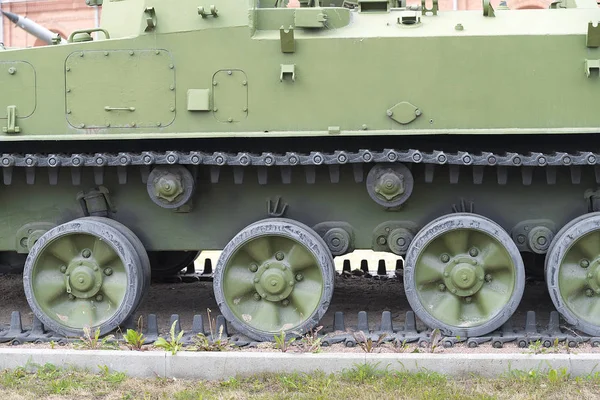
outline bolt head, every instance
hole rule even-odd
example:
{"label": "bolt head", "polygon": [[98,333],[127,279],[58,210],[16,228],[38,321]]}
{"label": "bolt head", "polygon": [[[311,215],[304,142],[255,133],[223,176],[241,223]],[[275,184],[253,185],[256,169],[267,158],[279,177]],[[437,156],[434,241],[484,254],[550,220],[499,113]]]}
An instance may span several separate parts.
{"label": "bolt head", "polygon": [[292,280],[288,282],[289,286],[293,286],[294,285],[294,281]]}
{"label": "bolt head", "polygon": [[63,266],[60,267],[60,271],[63,273],[65,273],[67,269],[67,267],[63,265]]}
{"label": "bolt head", "polygon": [[594,295],[594,291],[593,290],[588,288],[589,289],[586,289],[585,293],[587,297],[592,297]]}
{"label": "bolt head", "polygon": [[439,284],[438,287],[439,291],[445,291],[446,287],[444,284]]}
{"label": "bolt head", "polygon": [[84,249],[82,252],[82,256],[85,258],[89,258],[91,255],[91,251],[88,249]]}
{"label": "bolt head", "polygon": [[258,269],[258,265],[254,263],[252,263],[249,268],[250,271],[252,272],[256,272]]}
{"label": "bolt head", "polygon": [[444,277],[449,277],[449,273],[448,272],[444,272]]}
{"label": "bolt head", "polygon": [[477,249],[475,248],[471,248],[469,251],[469,255],[472,257],[476,257],[479,254]]}
{"label": "bolt head", "polygon": [[486,274],[485,277],[485,281],[487,282],[491,282],[492,280],[493,279],[491,274]]}
{"label": "bolt head", "polygon": [[261,298],[260,294],[256,293],[255,292],[253,296],[256,301],[259,301]]}
{"label": "bolt head", "polygon": [[253,282],[254,280],[254,283],[258,283],[259,282],[259,278],[254,278]]}
{"label": "bolt head", "polygon": [[472,298],[470,297],[466,297],[465,300],[466,303],[470,304],[472,302]]}
{"label": "bolt head", "polygon": [[442,257],[441,255],[440,260],[444,263],[446,263],[450,261],[450,256],[447,254],[442,254]]}
{"label": "bolt head", "polygon": [[108,268],[104,269],[104,273],[107,277],[108,276],[112,275],[113,271],[111,268]]}
{"label": "bolt head", "polygon": [[584,259],[580,261],[580,266],[583,268],[588,268],[590,263],[589,262],[588,260]]}
{"label": "bolt head", "polygon": [[452,293],[454,294],[458,292],[457,291],[456,289],[452,289]]}
{"label": "bolt head", "polygon": [[103,300],[103,296],[99,294],[99,295],[96,296],[96,301],[100,302],[101,301]]}
{"label": "bolt head", "polygon": [[284,258],[284,254],[281,252],[277,252],[275,256],[275,258],[279,261],[283,260]]}
{"label": "bolt head", "polygon": [[282,302],[283,307],[284,306],[288,306],[289,305],[289,301],[288,299],[284,299]]}
{"label": "bolt head", "polygon": [[300,274],[296,274],[295,279],[298,281],[302,281],[303,279],[303,275],[299,273]]}
{"label": "bolt head", "polygon": [[68,296],[70,300],[74,300],[75,298],[76,297],[72,294],[68,294],[70,295]]}

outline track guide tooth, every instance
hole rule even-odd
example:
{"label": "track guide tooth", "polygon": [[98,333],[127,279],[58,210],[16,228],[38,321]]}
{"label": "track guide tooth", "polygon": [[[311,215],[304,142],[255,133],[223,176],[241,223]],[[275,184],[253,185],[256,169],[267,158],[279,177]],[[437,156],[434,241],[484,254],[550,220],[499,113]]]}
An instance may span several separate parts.
{"label": "track guide tooth", "polygon": [[118,180],[119,184],[125,184],[127,183],[127,179],[128,169],[126,166],[118,166],[117,168],[117,172]]}
{"label": "track guide tooth", "polygon": [[12,166],[8,167],[4,167],[3,170],[3,181],[5,185],[11,185],[12,182],[13,168]]}
{"label": "track guide tooth", "polygon": [[339,311],[334,313],[333,330],[336,331],[346,331],[344,317],[344,313]]}
{"label": "track guide tooth", "polygon": [[95,167],[93,168],[94,176],[94,180],[96,185],[102,185],[104,181],[104,167]]}
{"label": "track guide tooth", "polygon": [[570,167],[571,178],[572,184],[580,184],[581,182],[581,167],[579,166],[575,166],[575,165]]}
{"label": "track guide tooth", "polygon": [[552,311],[551,310],[550,317],[547,329],[549,335],[552,336],[560,336],[562,333],[560,329],[560,317],[558,312],[556,311]]}
{"label": "track guide tooth", "polygon": [[239,185],[243,183],[244,173],[244,169],[243,167],[239,167],[235,166],[237,167],[233,167],[233,171],[234,183]]}
{"label": "track guide tooth", "polygon": [[528,186],[530,186],[532,182],[533,174],[533,167],[526,166],[522,166],[521,169],[522,181],[523,185]]}
{"label": "track guide tooth", "polygon": [[[204,263],[203,274],[212,274],[213,270],[212,265],[212,261],[210,258],[206,258]],[[190,264],[193,265],[193,264],[194,263]]]}
{"label": "track guide tooth", "polygon": [[150,173],[150,166],[144,165],[142,166],[140,166],[140,173],[141,175],[142,183],[147,184],[149,175]]}
{"label": "track guide tooth", "polygon": [[34,167],[26,167],[25,172],[26,170],[26,182],[28,185],[32,185],[35,184],[35,180],[36,168]]}
{"label": "track guide tooth", "polygon": [[169,327],[173,325],[174,322],[175,324],[175,328],[174,330],[176,335],[180,333],[181,331],[181,329],[180,318],[178,314],[172,314],[170,318]]}
{"label": "track guide tooth", "polygon": [[378,267],[377,274],[380,275],[387,275],[386,267],[386,263],[385,260],[381,259],[378,262]]}
{"label": "track guide tooth", "polygon": [[257,168],[257,172],[258,182],[260,185],[266,185],[268,181],[268,171],[267,167],[266,167],[261,166]]}
{"label": "track guide tooth", "polygon": [[392,316],[390,311],[383,311],[382,313],[380,331],[383,332],[390,333],[394,333],[393,325]]}
{"label": "track guide tooth", "polygon": [[460,170],[460,166],[458,165],[449,165],[449,176],[450,184],[457,184],[459,180]]}
{"label": "track guide tooth", "polygon": [[363,272],[368,273],[369,271],[368,260],[364,259],[362,261],[361,259],[361,264],[360,268]]}
{"label": "track guide tooth", "polygon": [[219,182],[221,168],[218,166],[214,166],[214,165],[210,167],[210,179],[211,183],[215,184]]}
{"label": "track guide tooth", "polygon": [[537,330],[536,315],[534,311],[527,311],[526,317],[526,321],[525,332],[530,334],[533,333],[537,333]]}
{"label": "track guide tooth", "polygon": [[484,166],[482,166],[476,165],[478,166],[473,166],[473,183],[476,184],[482,184],[484,175]]}
{"label": "track guide tooth", "polygon": [[557,171],[555,167],[548,166],[547,168],[546,166],[546,176],[547,184],[553,185],[557,183],[556,182]]}
{"label": "track guide tooth", "polygon": [[340,166],[336,164],[334,164],[328,166],[330,179],[331,183],[339,183],[340,179]]}
{"label": "track guide tooth", "polygon": [[355,163],[354,165],[353,163],[353,171],[354,179],[356,183],[359,183],[363,182],[364,178],[364,172],[363,165],[359,163]]}
{"label": "track guide tooth", "polygon": [[59,174],[58,168],[48,168],[48,174],[49,184],[52,185],[57,185],[58,181],[58,172]]}
{"label": "track guide tooth", "polygon": [[147,342],[151,343],[155,342],[158,338],[158,327],[157,316],[154,314],[150,314],[148,315],[147,326],[147,332],[146,334]]}
{"label": "track guide tooth", "polygon": [[432,183],[434,178],[435,166],[435,164],[425,164],[425,173],[424,175],[426,184],[427,183]]}
{"label": "track guide tooth", "polygon": [[71,170],[71,176],[72,184],[75,186],[77,186],[81,184],[81,167],[71,167],[70,172]]}
{"label": "track guide tooth", "polygon": [[351,264],[350,260],[346,259],[343,262],[343,272],[351,272]]}
{"label": "track guide tooth", "polygon": [[282,183],[285,184],[290,184],[292,179],[292,168],[288,166],[281,166],[280,168]]}
{"label": "track guide tooth", "polygon": [[410,333],[415,334],[417,333],[416,326],[416,319],[415,315],[413,311],[408,311],[406,314],[405,318],[404,331],[405,334]]}
{"label": "track guide tooth", "polygon": [[204,323],[203,316],[201,315],[194,315],[192,325],[192,336],[195,336],[194,337],[199,334],[205,335]]}
{"label": "track guide tooth", "polygon": [[306,166],[304,167],[306,178],[306,180],[308,184],[314,184],[316,180],[316,170],[315,166]]}
{"label": "track guide tooth", "polygon": [[497,180],[498,184],[503,185],[505,185],[507,182],[508,172],[506,167],[502,166],[498,166],[497,169]]}
{"label": "track guide tooth", "polygon": [[366,311],[360,311],[358,314],[357,330],[362,332],[369,335],[369,331],[368,316]]}
{"label": "track guide tooth", "polygon": [[216,326],[215,326],[217,334],[217,332],[225,337],[229,337],[228,331],[227,324],[225,319],[223,315],[218,315],[216,319]]}

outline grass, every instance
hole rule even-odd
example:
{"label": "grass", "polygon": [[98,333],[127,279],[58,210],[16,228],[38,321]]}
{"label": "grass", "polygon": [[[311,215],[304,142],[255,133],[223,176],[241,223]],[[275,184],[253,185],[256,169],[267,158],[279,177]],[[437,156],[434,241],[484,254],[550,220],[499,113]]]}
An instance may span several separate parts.
{"label": "grass", "polygon": [[49,364],[39,366],[33,365],[0,372],[0,398],[21,399],[37,399],[41,398],[66,399],[96,398],[107,399],[175,399],[184,400],[212,398],[227,399],[377,399],[571,399],[594,398],[600,396],[600,372],[584,377],[572,378],[566,370],[530,371],[513,371],[500,378],[490,379],[475,377],[451,379],[437,373],[425,371],[414,373],[393,371],[375,364],[358,365],[339,374],[328,374],[321,372],[309,373],[264,374],[244,378],[240,377],[217,381],[186,381],[162,378],[140,379],[127,378],[123,373],[111,371],[106,366],[99,366],[100,371],[96,373],[71,369],[61,369]]}

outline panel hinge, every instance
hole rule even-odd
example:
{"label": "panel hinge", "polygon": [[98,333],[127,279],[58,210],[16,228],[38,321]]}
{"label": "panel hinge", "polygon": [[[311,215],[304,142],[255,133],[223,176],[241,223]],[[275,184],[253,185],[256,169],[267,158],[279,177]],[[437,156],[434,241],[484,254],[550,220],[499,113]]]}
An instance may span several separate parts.
{"label": "panel hinge", "polygon": [[595,24],[589,21],[587,35],[586,44],[588,48],[595,48],[600,47],[600,23]]}
{"label": "panel hinge", "polygon": [[282,53],[295,53],[295,47],[294,28],[291,26],[286,29],[282,26],[280,28],[280,35],[281,49]]}
{"label": "panel hinge", "polygon": [[585,72],[588,78],[589,78],[594,70],[600,74],[600,60],[585,60]]}
{"label": "panel hinge", "polygon": [[421,5],[422,15],[426,15],[430,13],[434,16],[436,16],[439,8],[438,5],[438,0],[432,0],[432,7],[427,9],[426,0],[421,0]]}
{"label": "panel hinge", "polygon": [[19,133],[20,131],[20,127],[16,125],[16,106],[14,105],[9,105],[11,106],[7,106],[7,126],[2,128],[3,133]]}

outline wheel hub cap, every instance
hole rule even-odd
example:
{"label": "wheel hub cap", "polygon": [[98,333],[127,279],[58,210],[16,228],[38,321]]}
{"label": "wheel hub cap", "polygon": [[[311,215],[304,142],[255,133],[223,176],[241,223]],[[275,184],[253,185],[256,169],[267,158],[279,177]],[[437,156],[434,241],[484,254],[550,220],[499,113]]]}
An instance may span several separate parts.
{"label": "wheel hub cap", "polygon": [[292,270],[286,263],[280,262],[265,262],[257,270],[254,280],[257,293],[263,298],[270,301],[279,301],[285,299],[292,292],[294,284],[294,276]]}
{"label": "wheel hub cap", "polygon": [[90,260],[78,260],[70,263],[65,275],[67,292],[79,298],[89,298],[95,296],[102,286],[102,273],[96,263]]}
{"label": "wheel hub cap", "polygon": [[479,291],[483,285],[485,274],[483,268],[479,265],[475,259],[464,257],[458,257],[452,259],[446,267],[444,273],[444,282],[446,286],[452,293],[462,297],[471,296]]}

